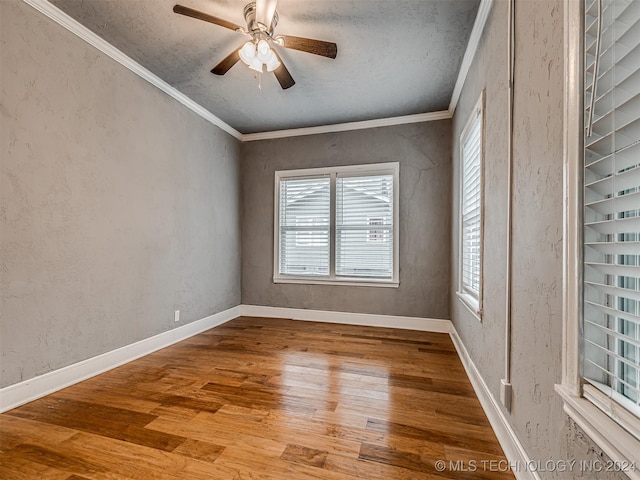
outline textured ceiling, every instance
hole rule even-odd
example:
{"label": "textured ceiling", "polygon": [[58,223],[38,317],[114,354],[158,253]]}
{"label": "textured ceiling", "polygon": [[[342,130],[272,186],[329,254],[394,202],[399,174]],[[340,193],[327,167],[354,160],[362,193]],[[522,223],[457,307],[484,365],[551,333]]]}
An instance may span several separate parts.
{"label": "textured ceiling", "polygon": [[263,74],[261,91],[253,72],[240,62],[221,78],[210,73],[211,68],[247,40],[243,35],[218,26],[172,13],[173,4],[178,3],[200,10],[244,26],[243,9],[248,0],[73,0],[49,0],[56,6],[233,127],[243,133],[249,133],[350,122],[445,110],[448,106],[480,0],[279,0],[277,9],[280,19],[275,32],[337,42],[339,55],[333,60],[302,52],[279,48],[280,55],[297,83],[293,88],[283,91],[272,74]]}

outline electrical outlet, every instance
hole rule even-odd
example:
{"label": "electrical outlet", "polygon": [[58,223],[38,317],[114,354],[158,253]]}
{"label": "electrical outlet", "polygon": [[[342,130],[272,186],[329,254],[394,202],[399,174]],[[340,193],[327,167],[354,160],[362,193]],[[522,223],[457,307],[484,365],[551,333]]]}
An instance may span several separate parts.
{"label": "electrical outlet", "polygon": [[180,320],[180,310],[176,310],[174,316],[174,320],[175,322],[179,322]]}

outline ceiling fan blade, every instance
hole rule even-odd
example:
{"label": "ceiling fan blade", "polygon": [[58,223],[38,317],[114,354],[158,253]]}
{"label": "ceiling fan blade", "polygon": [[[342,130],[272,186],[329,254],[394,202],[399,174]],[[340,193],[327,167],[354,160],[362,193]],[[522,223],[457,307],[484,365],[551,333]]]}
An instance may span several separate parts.
{"label": "ceiling fan blade", "polygon": [[238,25],[233,23],[205,13],[200,11],[196,10],[180,5],[176,5],[172,8],[175,13],[187,16],[211,23],[236,31],[243,29]]}
{"label": "ceiling fan blade", "polygon": [[268,29],[270,28],[276,9],[277,4],[277,0],[256,0],[256,20],[264,25]]}
{"label": "ceiling fan blade", "polygon": [[273,50],[281,65],[273,71],[277,79],[283,90],[285,90],[295,85],[295,81],[286,67],[280,56]]}
{"label": "ceiling fan blade", "polygon": [[280,36],[284,41],[284,47],[335,59],[337,55],[337,45],[336,43],[288,35]]}
{"label": "ceiling fan blade", "polygon": [[239,51],[240,50],[236,49],[211,70],[211,73],[218,75],[224,75],[240,60]]}

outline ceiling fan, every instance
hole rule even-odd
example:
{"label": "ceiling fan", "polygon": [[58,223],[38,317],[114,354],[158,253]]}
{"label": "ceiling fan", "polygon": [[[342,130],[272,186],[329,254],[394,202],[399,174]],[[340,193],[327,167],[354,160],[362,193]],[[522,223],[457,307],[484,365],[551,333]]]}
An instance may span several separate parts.
{"label": "ceiling fan", "polygon": [[287,90],[296,83],[273,46],[289,48],[333,59],[337,57],[337,47],[336,43],[288,35],[275,35],[274,31],[278,21],[278,15],[276,11],[277,0],[257,0],[246,5],[244,9],[244,15],[247,25],[246,29],[233,23],[200,11],[181,5],[174,5],[173,12],[211,23],[242,33],[251,37],[241,48],[232,52],[210,71],[217,75],[224,75],[240,60],[256,72],[262,73],[265,68],[269,72],[273,72],[282,88]]}

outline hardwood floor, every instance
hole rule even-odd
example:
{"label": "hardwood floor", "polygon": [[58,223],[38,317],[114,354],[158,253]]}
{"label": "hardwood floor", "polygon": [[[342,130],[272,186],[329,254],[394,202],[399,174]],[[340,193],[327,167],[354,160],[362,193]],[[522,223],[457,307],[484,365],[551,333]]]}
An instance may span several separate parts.
{"label": "hardwood floor", "polygon": [[[505,472],[504,456],[469,382],[448,335],[401,330],[327,324],[276,319],[241,317],[161,351],[0,415],[0,479],[80,480],[85,479],[208,479],[219,480],[348,479],[514,479],[512,472]],[[435,461],[444,460],[445,470],[438,472]]]}

